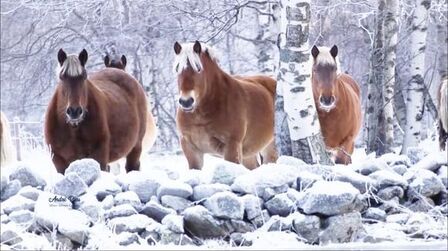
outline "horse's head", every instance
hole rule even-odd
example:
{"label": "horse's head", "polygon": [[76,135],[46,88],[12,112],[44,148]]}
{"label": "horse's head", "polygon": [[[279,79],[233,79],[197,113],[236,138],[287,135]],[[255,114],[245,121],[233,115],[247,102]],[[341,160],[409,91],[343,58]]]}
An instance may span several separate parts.
{"label": "horse's head", "polygon": [[66,103],[66,112],[65,110],[66,121],[73,126],[77,126],[84,119],[87,112],[87,102],[88,97],[86,80],[87,76],[85,65],[88,58],[88,52],[84,49],[77,55],[67,55],[61,48],[58,53],[58,61],[60,65],[59,77],[60,79],[60,86],[63,98],[61,101]]}
{"label": "horse's head", "polygon": [[313,46],[311,53],[313,57],[312,75],[313,81],[312,80],[314,96],[319,98],[315,101],[319,104],[317,107],[328,112],[336,106],[337,98],[337,88],[336,81],[338,74],[338,61],[337,57],[338,49],[335,44],[331,49],[327,47],[319,47]]}
{"label": "horse's head", "polygon": [[180,108],[186,112],[193,112],[199,103],[205,93],[206,73],[207,68],[212,61],[217,61],[210,47],[203,45],[198,41],[194,43],[181,44],[175,42],[174,47],[175,55],[174,70],[178,76],[179,97],[178,102]]}
{"label": "horse's head", "polygon": [[107,55],[104,58],[104,63],[107,68],[115,68],[125,70],[125,69],[127,62],[125,55],[122,55],[120,59],[118,56],[109,57],[111,56]]}

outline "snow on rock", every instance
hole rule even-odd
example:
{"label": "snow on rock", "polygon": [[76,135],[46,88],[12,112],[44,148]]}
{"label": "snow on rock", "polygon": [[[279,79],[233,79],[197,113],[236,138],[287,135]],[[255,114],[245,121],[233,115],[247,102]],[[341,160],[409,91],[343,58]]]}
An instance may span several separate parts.
{"label": "snow on rock", "polygon": [[335,243],[352,242],[357,240],[361,235],[365,231],[362,224],[360,212],[353,212],[349,213],[340,215],[332,216],[322,221],[322,226],[324,230],[321,231],[319,235],[319,243],[322,244]]}
{"label": "snow on rock", "polygon": [[137,233],[143,231],[146,227],[154,222],[154,220],[142,214],[132,214],[134,215],[113,218],[108,222],[108,226],[115,231],[114,232],[118,234],[124,232],[128,232]]}
{"label": "snow on rock", "polygon": [[1,190],[1,199],[2,201],[6,200],[12,196],[16,195],[22,187],[20,181],[16,180],[13,180],[5,185],[4,189]]}
{"label": "snow on rock", "polygon": [[24,186],[26,187],[22,187],[19,191],[18,194],[26,198],[30,199],[34,201],[36,201],[39,196],[41,192],[40,190],[34,187],[30,186]]}
{"label": "snow on rock", "polygon": [[193,169],[189,169],[189,170],[183,173],[182,176],[180,176],[178,180],[189,185],[194,188],[196,186],[202,184],[202,172],[201,170]]}
{"label": "snow on rock", "polygon": [[46,185],[47,184],[45,180],[35,171],[30,167],[25,165],[24,163],[20,163],[12,172],[9,176],[9,180],[12,181],[12,180],[16,180],[20,181],[22,187],[30,185],[28,186],[36,187],[40,189],[43,189]]}
{"label": "snow on rock", "polygon": [[293,187],[300,191],[303,190],[304,190],[312,186],[315,182],[319,180],[323,180],[323,177],[320,175],[307,171],[301,171],[295,182],[296,183],[291,186]]}
{"label": "snow on rock", "polygon": [[287,193],[281,193],[283,194],[278,194],[276,195],[271,199],[265,203],[265,205],[267,209],[270,213],[272,215],[288,216],[295,208],[294,207],[295,203],[288,197]]}
{"label": "snow on rock", "polygon": [[408,156],[411,163],[412,166],[421,160],[430,153],[423,148],[421,147],[408,147],[407,150],[406,155]]}
{"label": "snow on rock", "polygon": [[103,177],[103,176],[94,181],[93,184],[89,187],[89,191],[92,193],[101,201],[109,195],[114,196],[122,191],[122,188],[109,176],[107,176]]}
{"label": "snow on rock", "polygon": [[138,211],[140,211],[143,205],[142,204],[139,197],[138,196],[134,191],[128,191],[121,193],[117,194],[114,198],[114,203],[115,205],[119,205],[128,204],[132,206]]}
{"label": "snow on rock", "polygon": [[241,198],[244,204],[244,207],[245,213],[248,219],[251,220],[261,215],[262,214],[263,200],[260,198],[256,196],[251,194],[247,194],[242,197]]}
{"label": "snow on rock", "polygon": [[392,171],[388,170],[380,170],[372,173],[368,176],[376,181],[379,189],[384,188],[390,186],[400,186],[404,188],[406,188],[408,185],[407,181],[400,175]]}
{"label": "snow on rock", "polygon": [[220,218],[229,219],[239,219],[239,220],[243,219],[244,213],[244,206],[242,200],[236,195],[230,192],[226,191],[224,192],[220,192],[213,195],[204,202],[204,206],[215,216]]}
{"label": "snow on rock", "polygon": [[441,166],[437,172],[438,176],[444,185],[446,189],[447,188],[448,190],[448,165],[444,165],[442,166]]}
{"label": "snow on rock", "polygon": [[176,211],[170,208],[167,208],[161,205],[157,202],[154,200],[152,200],[145,204],[145,205],[140,213],[148,216],[149,217],[154,219],[159,222],[167,215],[170,214],[176,214]]}
{"label": "snow on rock", "polygon": [[118,205],[105,212],[105,217],[111,219],[111,218],[129,216],[135,214],[137,214],[137,212],[133,206],[129,204],[121,204],[123,205]]}
{"label": "snow on rock", "polygon": [[4,191],[3,190],[7,185],[9,181],[8,180],[7,176],[3,174],[1,174],[0,187],[0,191]]}
{"label": "snow on rock", "polygon": [[378,191],[377,196],[378,194],[378,197],[384,200],[390,200],[395,197],[402,198],[404,194],[404,191],[402,187],[398,186],[389,186]]}
{"label": "snow on rock", "polygon": [[76,173],[72,172],[73,173],[68,173],[64,178],[56,183],[55,184],[53,190],[54,193],[57,194],[67,197],[77,197],[83,194],[87,191],[87,186],[85,183]]}
{"label": "snow on rock", "polygon": [[298,202],[298,206],[307,214],[319,213],[330,216],[361,210],[362,206],[359,196],[361,192],[348,183],[337,181],[317,181],[312,187],[305,191],[302,197]]}
{"label": "snow on rock", "polygon": [[122,184],[122,189],[132,191],[136,193],[140,199],[142,203],[148,202],[152,196],[157,195],[157,191],[160,186],[162,180],[168,179],[165,173],[163,172],[158,173],[157,175],[162,174],[159,176],[152,176],[155,177],[159,177],[159,180],[155,179],[144,173],[137,171],[132,171],[119,177],[117,181]]}
{"label": "snow on rock", "polygon": [[221,160],[216,163],[216,164],[213,170],[212,171],[211,176],[210,183],[217,183],[231,185],[237,177],[249,173],[249,170],[247,169],[242,165],[227,161]]}
{"label": "snow on rock", "polygon": [[389,166],[403,165],[407,167],[409,167],[411,166],[411,162],[408,156],[404,155],[400,155],[393,153],[387,153],[377,158],[383,161]]}
{"label": "snow on rock", "polygon": [[292,215],[292,223],[294,231],[302,238],[307,242],[310,243],[315,243],[318,241],[320,230],[321,221],[319,217],[314,215],[305,215],[297,212]]}
{"label": "snow on rock", "polygon": [[419,194],[424,195],[422,196],[430,197],[439,193],[440,192],[445,190],[443,183],[437,175],[431,171],[424,169],[412,169],[403,176],[410,182],[410,189],[412,189]]}
{"label": "snow on rock", "polygon": [[29,210],[25,209],[21,209],[11,212],[9,215],[9,219],[14,222],[18,224],[28,224],[32,221],[34,217],[34,213]]}
{"label": "snow on rock", "polygon": [[184,211],[184,225],[187,230],[195,236],[202,238],[216,238],[223,237],[230,234],[228,230],[222,227],[218,219],[214,218],[209,210],[202,206],[198,205],[199,206],[190,207]]}
{"label": "snow on rock", "polygon": [[192,202],[184,198],[176,196],[169,195],[165,195],[161,197],[161,204],[166,207],[171,208],[175,210],[179,213],[183,211],[190,206]]}
{"label": "snow on rock", "polygon": [[14,211],[17,211],[23,209],[34,211],[35,201],[31,200],[20,195],[14,195],[2,203],[2,207],[3,211],[7,214],[9,214]]}
{"label": "snow on rock", "polygon": [[124,246],[128,246],[134,243],[139,243],[139,238],[137,234],[133,233],[126,232],[122,232],[116,236],[116,239],[119,245]]}
{"label": "snow on rock", "polygon": [[412,166],[412,169],[425,169],[430,170],[434,172],[438,170],[442,165],[447,165],[447,157],[446,153],[442,152],[436,152],[438,153],[433,153],[429,154]]}
{"label": "snow on rock", "polygon": [[368,175],[377,171],[388,169],[389,167],[385,161],[380,159],[369,159],[364,162],[355,164],[352,165],[352,168],[363,175]]}
{"label": "snow on rock", "polygon": [[307,164],[303,161],[297,158],[291,156],[287,156],[283,155],[279,157],[276,162],[278,164],[282,164],[292,166],[300,166],[305,165]]}
{"label": "snow on rock", "polygon": [[377,185],[376,180],[373,179],[368,176],[365,176],[354,171],[350,166],[336,165],[333,169],[332,176],[333,180],[350,183],[362,193],[364,193],[369,190],[369,188],[378,186]]}
{"label": "snow on rock", "polygon": [[225,184],[215,183],[213,184],[204,184],[198,185],[193,188],[193,199],[194,201],[198,201],[209,197],[216,193],[226,191],[230,191],[230,186]]}
{"label": "snow on rock", "polygon": [[363,218],[376,221],[382,221],[382,222],[386,221],[386,217],[387,215],[385,211],[378,208],[370,207],[372,208],[368,208],[363,214]]}
{"label": "snow on rock", "polygon": [[397,173],[397,174],[402,175],[406,172],[407,172],[408,168],[406,165],[400,164],[399,165],[395,165],[391,167],[392,170]]}
{"label": "snow on rock", "polygon": [[167,215],[163,218],[161,223],[167,227],[167,228],[175,233],[184,233],[184,220],[182,216],[174,215],[175,214],[171,214]]}
{"label": "snow on rock", "polygon": [[157,190],[157,197],[160,198],[165,195],[169,195],[181,197],[183,198],[187,198],[193,194],[193,190],[191,186],[185,183],[178,181],[165,181],[167,182],[163,182]]}
{"label": "snow on rock", "polygon": [[[2,223],[1,231],[1,235],[0,240],[2,244],[10,245],[14,245],[19,243],[23,241],[20,231],[18,228],[13,227],[10,225],[9,224],[4,226]],[[3,247],[2,245],[2,249],[3,251]]]}
{"label": "snow on rock", "polygon": [[65,171],[65,175],[69,174],[70,173],[75,173],[84,181],[87,186],[90,186],[100,175],[100,165],[96,160],[89,158],[85,158],[87,159],[83,159],[77,160],[71,163]]}

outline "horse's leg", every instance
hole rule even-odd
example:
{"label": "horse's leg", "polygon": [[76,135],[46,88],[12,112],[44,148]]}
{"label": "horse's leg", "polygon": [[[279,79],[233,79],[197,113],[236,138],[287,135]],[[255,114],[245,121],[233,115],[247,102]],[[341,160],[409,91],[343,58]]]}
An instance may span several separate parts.
{"label": "horse's leg", "polygon": [[68,161],[67,161],[59,155],[55,153],[53,153],[53,155],[52,160],[56,168],[57,172],[63,174],[65,173],[65,169],[67,168],[69,164]]}
{"label": "horse's leg", "polygon": [[439,146],[441,151],[443,151],[445,149],[447,138],[448,140],[448,132],[445,131],[442,124],[442,122],[439,118]]}
{"label": "horse's leg", "polygon": [[242,161],[242,162],[245,167],[250,170],[252,170],[258,167],[259,165],[259,164],[257,160],[257,155],[252,155],[254,156],[244,157]]}
{"label": "horse's leg", "polygon": [[182,137],[181,140],[181,146],[185,156],[188,162],[189,168],[190,169],[198,169],[198,170],[202,169],[204,157],[204,154],[195,149],[195,147],[190,144],[186,139]]}
{"label": "horse's leg", "polygon": [[352,162],[351,157],[352,152],[353,154],[354,148],[354,138],[352,137],[347,137],[341,145],[341,149],[338,149],[336,156],[335,163],[338,164],[344,164],[346,165],[351,163]]}
{"label": "horse's leg", "polygon": [[142,147],[141,143],[140,143],[136,145],[127,156],[126,158],[126,162],[125,166],[126,172],[131,172],[129,171],[137,170],[137,172],[140,168],[140,156],[142,151]]}
{"label": "horse's leg", "polygon": [[262,162],[263,164],[268,163],[273,163],[277,160],[278,156],[277,150],[276,149],[275,140],[272,140],[261,152],[262,158]]}
{"label": "horse's leg", "polygon": [[238,141],[232,140],[227,143],[224,148],[224,159],[238,164],[242,163],[242,143]]}

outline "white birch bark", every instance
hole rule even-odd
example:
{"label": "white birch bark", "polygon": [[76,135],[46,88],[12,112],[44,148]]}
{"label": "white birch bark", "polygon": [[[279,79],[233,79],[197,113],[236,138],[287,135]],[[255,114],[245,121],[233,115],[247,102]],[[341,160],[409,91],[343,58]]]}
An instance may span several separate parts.
{"label": "white birch bark", "polygon": [[311,84],[311,68],[312,60],[310,56],[309,40],[310,10],[310,0],[281,0],[281,21],[279,41],[280,55],[280,60],[277,87],[276,112],[276,143],[280,155],[291,155],[299,158],[308,163],[314,163],[331,164],[332,162],[327,152],[321,135],[320,126],[314,101]]}
{"label": "white birch bark", "polygon": [[427,24],[428,21],[429,9],[431,2],[430,0],[416,0],[416,6],[413,14],[412,25],[411,42],[410,49],[413,55],[410,63],[411,67],[410,72],[412,76],[407,88],[406,119],[405,133],[402,151],[402,153],[406,153],[409,147],[417,146],[421,139],[422,119],[424,106],[423,97],[425,88],[424,83],[425,50],[426,46]]}
{"label": "white birch bark", "polygon": [[385,139],[383,153],[392,152],[392,149],[394,141],[394,125],[393,120],[394,116],[393,103],[394,91],[395,85],[396,51],[398,32],[397,18],[398,16],[399,4],[398,0],[386,0],[385,3],[384,32],[384,50],[385,58],[383,94],[382,97],[383,104],[384,128],[385,129],[384,133]]}
{"label": "white birch bark", "polygon": [[263,6],[266,8],[261,10],[271,15],[263,15],[257,12],[257,22],[258,30],[256,40],[256,45],[258,54],[257,57],[258,68],[260,72],[266,75],[274,76],[278,66],[278,60],[276,51],[273,50],[277,49],[275,43],[279,32],[280,20],[280,8],[278,3],[269,3]]}

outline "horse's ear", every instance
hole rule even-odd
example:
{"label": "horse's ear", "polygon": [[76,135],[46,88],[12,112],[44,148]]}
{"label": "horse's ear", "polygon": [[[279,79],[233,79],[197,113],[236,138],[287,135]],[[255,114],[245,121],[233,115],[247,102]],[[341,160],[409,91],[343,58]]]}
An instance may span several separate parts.
{"label": "horse's ear", "polygon": [[64,50],[61,48],[58,52],[58,61],[60,65],[61,66],[62,66],[67,57],[67,56]]}
{"label": "horse's ear", "polygon": [[82,66],[85,66],[86,63],[88,58],[88,54],[86,50],[84,48],[80,53],[78,57],[78,59],[79,59]]}
{"label": "horse's ear", "polygon": [[174,50],[176,54],[176,55],[180,54],[182,48],[180,44],[176,41],[174,45]]}
{"label": "horse's ear", "polygon": [[202,53],[201,52],[201,46],[200,42],[196,40],[194,45],[193,48],[194,52],[196,52],[198,54]]}
{"label": "horse's ear", "polygon": [[107,54],[104,58],[104,63],[106,67],[109,66],[110,60],[109,56]]}
{"label": "horse's ear", "polygon": [[319,53],[319,48],[318,50],[317,46],[314,45],[312,48],[311,53],[313,57],[313,58],[317,58],[317,57]]}
{"label": "horse's ear", "polygon": [[127,63],[127,59],[126,59],[125,55],[122,55],[121,59],[123,66],[124,67],[125,67]]}
{"label": "horse's ear", "polygon": [[338,53],[338,47],[336,45],[332,45],[334,46],[330,49],[330,54],[331,54],[333,58],[337,58],[336,57]]}

